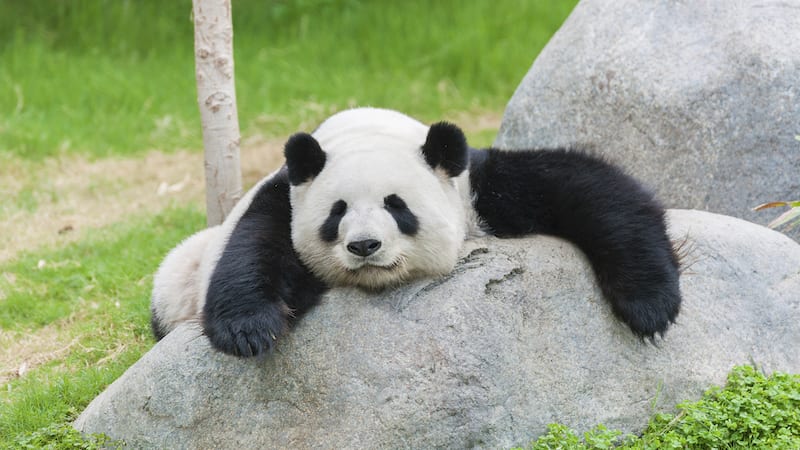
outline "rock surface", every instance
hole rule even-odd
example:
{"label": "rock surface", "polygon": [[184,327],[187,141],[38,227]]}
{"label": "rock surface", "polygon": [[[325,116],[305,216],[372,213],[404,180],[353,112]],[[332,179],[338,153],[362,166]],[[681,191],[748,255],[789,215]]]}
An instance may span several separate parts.
{"label": "rock surface", "polygon": [[[800,199],[800,187],[800,119],[800,51],[797,43],[800,26],[800,4],[795,1],[728,0],[678,2],[673,0],[582,0],[537,58],[508,105],[495,145],[502,148],[588,145],[655,188],[668,207],[709,210],[765,224],[781,213],[777,210],[753,212],[752,207],[770,201]],[[789,235],[800,241],[800,226]]]}
{"label": "rock surface", "polygon": [[103,432],[136,448],[502,448],[526,444],[555,420],[583,431],[600,422],[631,432],[640,431],[654,410],[670,410],[678,401],[696,399],[712,384],[721,384],[733,365],[756,363],[767,369],[800,373],[800,245],[778,233],[741,220],[695,211],[670,211],[671,233],[676,240],[688,239],[682,286],[685,301],[677,323],[656,346],[642,342],[614,318],[596,287],[584,258],[569,244],[548,236],[505,241],[492,238],[468,241],[456,270],[444,279],[420,281],[382,294],[369,294],[354,290],[335,290],[279,343],[276,353],[262,360],[241,360],[214,352],[196,327],[182,326],[165,338],[88,406],[74,425],[84,432]]}

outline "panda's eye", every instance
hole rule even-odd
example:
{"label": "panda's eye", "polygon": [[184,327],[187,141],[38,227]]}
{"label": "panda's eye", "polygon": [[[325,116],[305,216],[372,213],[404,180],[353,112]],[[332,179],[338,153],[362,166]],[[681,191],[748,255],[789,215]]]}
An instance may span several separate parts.
{"label": "panda's eye", "polygon": [[347,210],[347,204],[343,200],[339,200],[334,203],[327,218],[320,228],[319,233],[322,240],[326,242],[333,242],[337,239],[339,224]]}

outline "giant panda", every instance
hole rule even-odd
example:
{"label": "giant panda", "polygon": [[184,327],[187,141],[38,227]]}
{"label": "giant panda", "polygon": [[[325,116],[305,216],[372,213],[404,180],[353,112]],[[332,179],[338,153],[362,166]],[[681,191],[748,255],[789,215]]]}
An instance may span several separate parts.
{"label": "giant panda", "polygon": [[186,240],[167,256],[155,275],[151,309],[153,330],[159,340],[180,322],[198,320],[214,349],[245,358],[271,352],[277,339],[311,308],[331,286],[354,286],[377,291],[417,278],[440,276],[452,271],[464,239],[487,234],[505,239],[537,233],[567,238],[584,252],[615,315],[639,337],[649,339],[664,333],[677,316],[680,307],[679,264],[666,230],[663,208],[649,191],[620,169],[586,153],[572,150],[477,150],[469,147],[460,128],[445,121],[429,126],[397,111],[373,108],[358,108],[335,113],[310,134],[296,133],[285,143],[285,166],[260,181],[241,199],[222,225],[204,230]]}

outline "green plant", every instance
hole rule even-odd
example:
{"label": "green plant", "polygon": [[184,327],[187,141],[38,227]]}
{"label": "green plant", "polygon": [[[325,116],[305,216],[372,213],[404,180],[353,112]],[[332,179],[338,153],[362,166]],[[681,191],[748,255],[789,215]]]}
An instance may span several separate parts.
{"label": "green plant", "polygon": [[724,388],[714,387],[708,390],[699,401],[678,404],[678,414],[656,414],[650,421],[642,436],[622,436],[621,432],[608,429],[601,425],[579,437],[574,431],[563,425],[550,424],[546,433],[531,444],[532,450],[592,450],[613,448],[637,450],[658,449],[800,449],[800,376],[777,372],[767,377],[752,366],[740,366],[733,369]]}
{"label": "green plant", "polygon": [[785,449],[800,448],[800,376],[783,373],[775,373],[768,377],[752,366],[735,367],[728,377],[727,384],[724,388],[714,387],[707,391],[700,401],[679,404],[680,413],[676,414],[658,414],[653,418],[645,431],[640,448],[734,448]]}
{"label": "green plant", "polygon": [[122,448],[125,443],[112,440],[107,436],[100,434],[83,435],[75,429],[69,424],[54,424],[40,429],[32,433],[19,436],[11,442],[1,444],[2,448],[15,449],[42,449],[65,450],[96,450],[118,448]]}
{"label": "green plant", "polygon": [[617,430],[610,430],[601,424],[583,434],[583,440],[572,430],[565,426],[560,424],[550,424],[548,427],[548,433],[542,436],[531,445],[531,450],[598,450],[615,448],[617,443],[620,441],[622,433]]}

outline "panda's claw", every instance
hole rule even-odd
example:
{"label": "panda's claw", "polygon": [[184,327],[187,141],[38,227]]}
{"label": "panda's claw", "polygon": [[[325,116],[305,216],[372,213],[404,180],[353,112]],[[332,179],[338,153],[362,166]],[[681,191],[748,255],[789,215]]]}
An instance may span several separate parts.
{"label": "panda's claw", "polygon": [[254,351],[251,347],[246,335],[241,332],[237,332],[235,335],[235,344],[233,349],[236,356],[248,357],[253,355]]}

